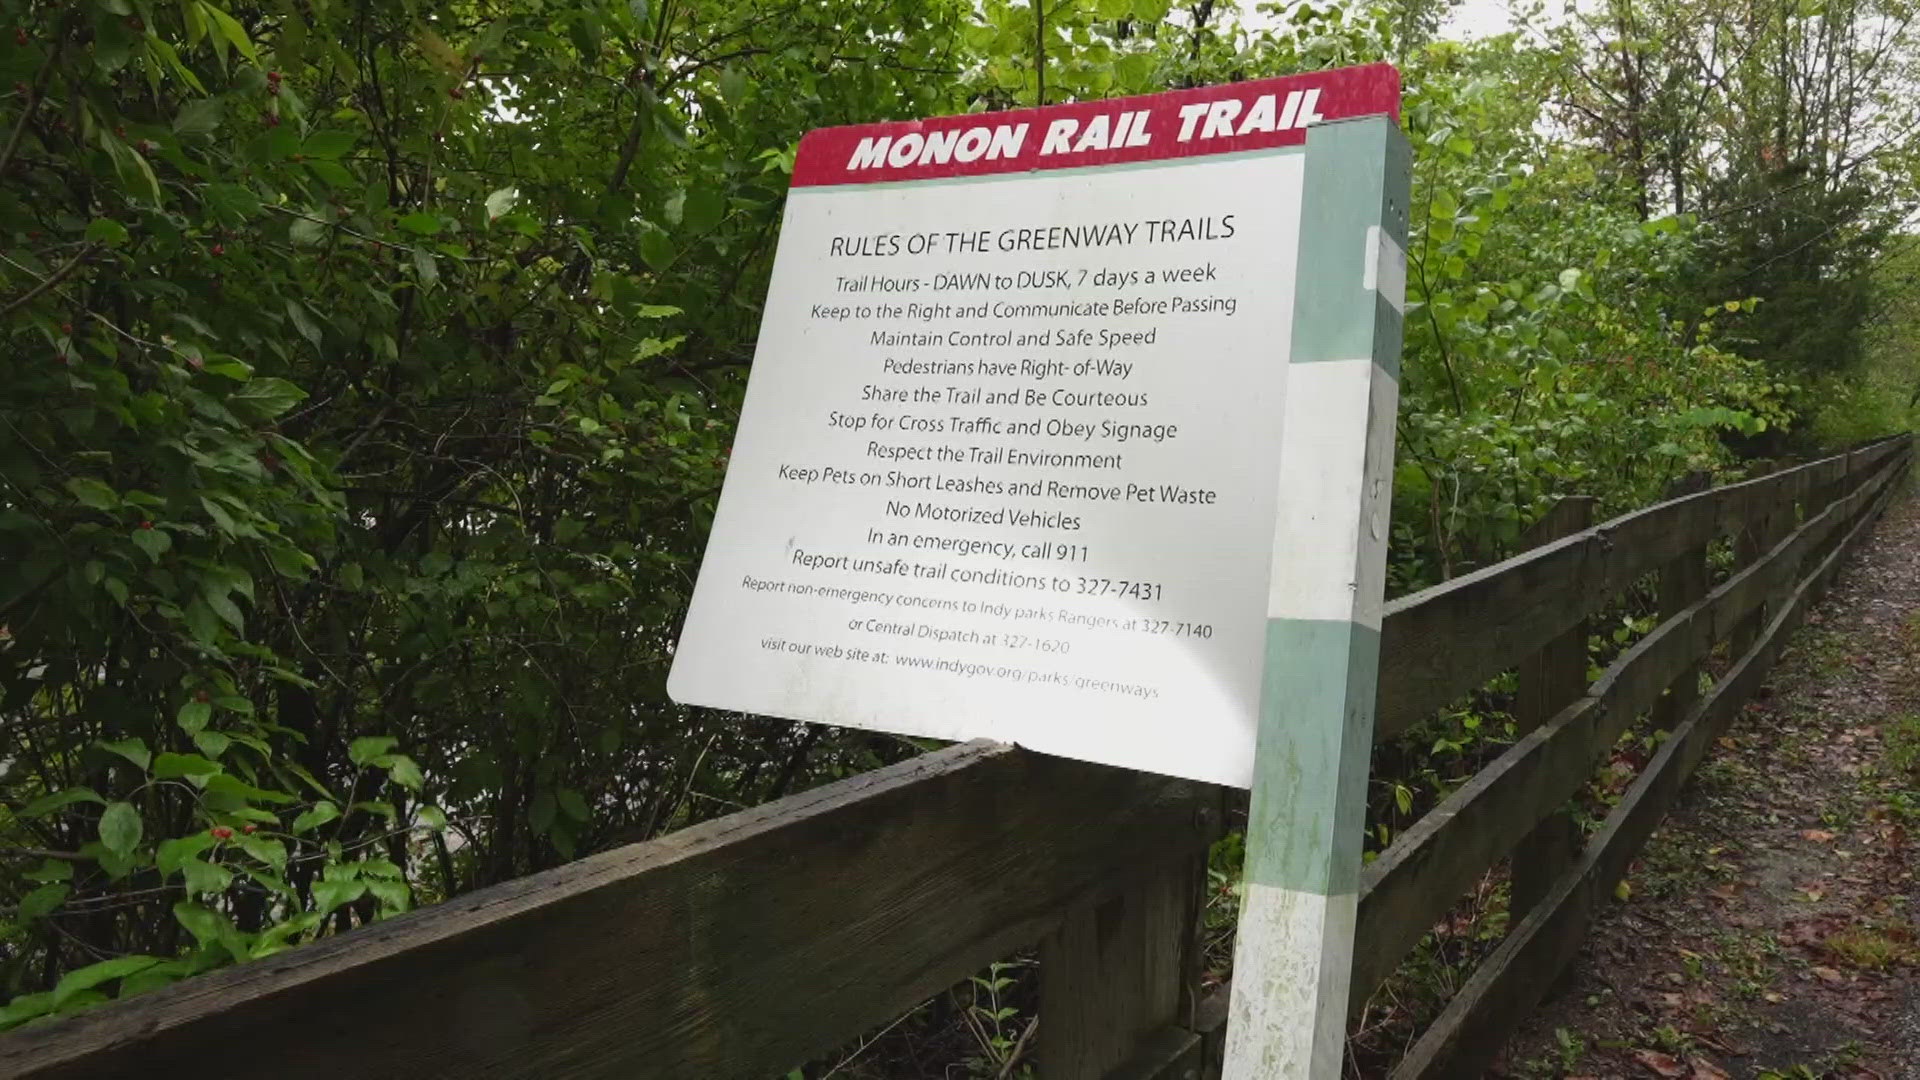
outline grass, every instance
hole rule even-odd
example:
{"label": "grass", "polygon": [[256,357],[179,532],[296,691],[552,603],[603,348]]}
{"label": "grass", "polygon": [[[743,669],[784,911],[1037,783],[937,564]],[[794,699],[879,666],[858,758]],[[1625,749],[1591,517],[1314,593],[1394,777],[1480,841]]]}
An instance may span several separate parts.
{"label": "grass", "polygon": [[1913,932],[1911,927],[1898,925],[1884,927],[1857,925],[1828,935],[1823,946],[1836,957],[1855,967],[1870,970],[1881,970],[1914,958]]}

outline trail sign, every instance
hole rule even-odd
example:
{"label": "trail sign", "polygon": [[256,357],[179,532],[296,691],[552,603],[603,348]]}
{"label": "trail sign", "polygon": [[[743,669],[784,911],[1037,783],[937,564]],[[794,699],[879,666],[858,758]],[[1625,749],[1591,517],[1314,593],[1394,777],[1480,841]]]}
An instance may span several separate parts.
{"label": "trail sign", "polygon": [[813,131],[801,143],[729,473],[668,685],[675,701],[944,739],[987,737],[1085,760],[1255,788],[1230,1049],[1231,1076],[1338,1074],[1375,680],[1405,273],[1407,150],[1397,128],[1398,73],[1378,65],[1103,102]]}

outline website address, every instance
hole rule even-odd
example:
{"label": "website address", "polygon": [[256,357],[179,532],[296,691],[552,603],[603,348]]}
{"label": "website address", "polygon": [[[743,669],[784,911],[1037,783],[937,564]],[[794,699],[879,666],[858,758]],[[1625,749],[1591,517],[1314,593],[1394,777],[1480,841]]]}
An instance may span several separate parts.
{"label": "website address", "polygon": [[1160,697],[1159,688],[1084,676],[1071,676],[1058,672],[1033,670],[1010,666],[895,654],[891,659],[897,666],[953,674],[968,678],[989,678],[1015,682],[1070,687],[1074,689],[1116,694],[1150,700]]}

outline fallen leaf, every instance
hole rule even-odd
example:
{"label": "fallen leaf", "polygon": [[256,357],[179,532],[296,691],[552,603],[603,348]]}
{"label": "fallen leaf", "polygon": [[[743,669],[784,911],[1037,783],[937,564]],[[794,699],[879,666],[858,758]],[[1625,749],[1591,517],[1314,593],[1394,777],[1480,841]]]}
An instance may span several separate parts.
{"label": "fallen leaf", "polygon": [[1634,1057],[1644,1066],[1660,1076],[1677,1079],[1688,1075],[1688,1069],[1670,1055],[1652,1050],[1637,1050]]}
{"label": "fallen leaf", "polygon": [[1815,966],[1811,970],[1814,975],[1823,981],[1832,984],[1843,982],[1843,975],[1834,968],[1822,966]]}
{"label": "fallen leaf", "polygon": [[1830,831],[1819,829],[1808,829],[1801,833],[1802,837],[1807,840],[1817,842],[1829,842],[1834,838],[1834,834]]}
{"label": "fallen leaf", "polygon": [[1689,1060],[1692,1067],[1692,1080],[1730,1080],[1729,1074],[1714,1063],[1704,1058],[1694,1057]]}

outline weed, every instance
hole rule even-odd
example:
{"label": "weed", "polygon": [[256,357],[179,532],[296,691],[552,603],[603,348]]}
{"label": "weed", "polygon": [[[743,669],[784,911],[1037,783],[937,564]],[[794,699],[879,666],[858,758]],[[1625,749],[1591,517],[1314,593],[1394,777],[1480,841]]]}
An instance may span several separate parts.
{"label": "weed", "polygon": [[1586,1053],[1586,1043],[1578,1034],[1569,1032],[1566,1028],[1556,1028],[1555,1035],[1559,1070],[1563,1072],[1571,1072],[1580,1064]]}
{"label": "weed", "polygon": [[1020,1023],[1017,1008],[1003,1002],[1003,997],[1014,985],[1015,979],[1006,973],[1021,966],[1020,962],[993,963],[985,977],[971,977],[972,999],[961,1014],[979,1053],[966,1059],[969,1069],[977,1076],[1004,1077],[1032,1077],[1031,1068],[1015,1068],[1028,1048],[1037,1020]]}
{"label": "weed", "polygon": [[1903,926],[1886,928],[1858,925],[1837,932],[1827,937],[1824,943],[1825,948],[1837,957],[1858,968],[1878,970],[1909,959],[1913,956],[1912,930]]}
{"label": "weed", "polygon": [[1885,726],[1883,763],[1892,775],[1906,779],[1915,785],[1920,787],[1920,715],[1909,713],[1892,718]]}

